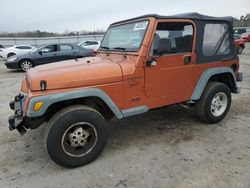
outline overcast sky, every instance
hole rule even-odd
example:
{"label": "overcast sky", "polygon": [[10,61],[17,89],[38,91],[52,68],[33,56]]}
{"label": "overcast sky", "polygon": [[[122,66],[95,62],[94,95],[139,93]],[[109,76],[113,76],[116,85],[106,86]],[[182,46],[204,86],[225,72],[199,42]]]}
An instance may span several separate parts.
{"label": "overcast sky", "polygon": [[105,29],[113,22],[119,20],[151,13],[166,15],[171,15],[179,13],[192,12],[196,11],[197,12],[213,16],[229,16],[240,17],[240,16],[250,12],[250,0],[209,0],[207,1],[199,0],[120,0],[43,0],[0,0],[0,31],[14,32],[36,30],[56,32],[63,32],[67,29],[71,31],[88,30],[93,31],[95,26],[96,29]]}

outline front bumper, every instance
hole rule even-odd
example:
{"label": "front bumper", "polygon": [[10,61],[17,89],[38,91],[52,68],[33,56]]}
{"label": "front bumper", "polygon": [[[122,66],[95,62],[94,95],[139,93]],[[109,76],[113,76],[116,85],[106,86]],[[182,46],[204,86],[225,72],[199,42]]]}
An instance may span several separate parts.
{"label": "front bumper", "polygon": [[23,135],[25,134],[27,129],[35,129],[37,128],[45,122],[47,121],[47,120],[46,116],[32,117],[24,116],[24,104],[26,100],[27,97],[23,94],[20,93],[19,95],[15,96],[14,100],[9,103],[10,108],[14,111],[14,115],[10,116],[8,120],[9,122],[9,130],[11,131],[16,129],[21,135]]}
{"label": "front bumper", "polygon": [[19,69],[19,67],[18,62],[12,61],[14,62],[10,62],[6,61],[5,64],[5,66],[9,69]]}
{"label": "front bumper", "polygon": [[241,82],[242,80],[243,82],[243,73],[242,72],[238,72],[237,77],[237,81]]}
{"label": "front bumper", "polygon": [[9,130],[11,130],[11,131],[15,129],[22,135],[25,134],[26,130],[24,124],[23,112],[23,108],[25,100],[25,99],[24,95],[20,94],[16,96],[15,95],[15,99],[9,103],[10,107],[14,112],[14,115],[10,116],[8,120],[9,122]]}

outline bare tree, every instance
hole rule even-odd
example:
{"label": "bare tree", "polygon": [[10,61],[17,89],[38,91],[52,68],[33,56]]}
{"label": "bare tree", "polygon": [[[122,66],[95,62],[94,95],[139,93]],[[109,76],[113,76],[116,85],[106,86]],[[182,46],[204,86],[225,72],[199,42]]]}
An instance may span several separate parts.
{"label": "bare tree", "polygon": [[240,19],[234,18],[234,27],[250,27],[250,13],[248,13],[244,16],[245,15],[240,16]]}

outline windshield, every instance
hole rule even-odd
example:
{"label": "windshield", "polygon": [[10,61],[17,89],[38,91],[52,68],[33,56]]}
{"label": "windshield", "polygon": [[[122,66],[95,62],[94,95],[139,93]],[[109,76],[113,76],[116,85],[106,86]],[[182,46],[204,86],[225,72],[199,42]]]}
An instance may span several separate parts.
{"label": "windshield", "polygon": [[37,46],[37,50],[35,51],[39,51],[47,45],[45,44]]}
{"label": "windshield", "polygon": [[136,22],[122,25],[118,26],[110,27],[107,31],[100,48],[102,50],[112,50],[133,51],[138,51],[140,47],[144,37],[147,28],[148,22],[149,21],[139,21],[141,22]]}

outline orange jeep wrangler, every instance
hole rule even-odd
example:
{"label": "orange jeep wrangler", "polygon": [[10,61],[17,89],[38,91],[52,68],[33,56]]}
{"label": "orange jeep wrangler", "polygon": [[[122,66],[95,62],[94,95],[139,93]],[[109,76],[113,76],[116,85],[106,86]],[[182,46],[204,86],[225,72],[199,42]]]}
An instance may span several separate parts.
{"label": "orange jeep wrangler", "polygon": [[239,71],[239,62],[234,43],[232,17],[213,17],[192,13],[170,16],[146,15],[114,23],[108,28],[96,57],[91,57],[38,66],[28,71],[22,82],[21,93],[15,97],[14,101],[10,101],[10,108],[14,111],[14,115],[9,118],[10,130],[17,129],[21,135],[28,129],[35,129],[41,125],[46,126],[45,138],[46,148],[50,157],[58,164],[65,167],[76,167],[89,163],[99,156],[104,148],[108,138],[108,121],[114,117],[119,119],[143,113],[161,107],[180,103],[195,107],[199,118],[205,123],[216,123],[223,119],[229,110],[231,103],[231,93],[240,93],[240,88],[235,81],[241,81],[242,75]]}

